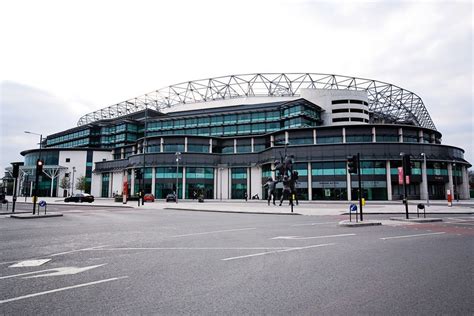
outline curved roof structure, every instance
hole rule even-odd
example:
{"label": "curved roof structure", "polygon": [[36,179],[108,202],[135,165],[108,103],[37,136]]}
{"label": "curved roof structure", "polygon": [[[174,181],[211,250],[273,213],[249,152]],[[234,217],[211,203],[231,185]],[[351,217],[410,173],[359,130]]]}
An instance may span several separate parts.
{"label": "curved roof structure", "polygon": [[364,90],[368,93],[369,109],[377,119],[395,123],[409,124],[437,130],[421,98],[414,93],[395,85],[370,79],[328,74],[306,73],[257,73],[253,74],[234,75],[190,81],[172,85],[114,105],[87,114],[78,120],[78,126],[100,120],[116,118],[149,108],[159,111],[165,110],[180,104],[186,104],[199,103],[217,100],[263,96],[268,97],[296,97],[300,95],[300,90],[305,88],[320,89],[337,89]]}

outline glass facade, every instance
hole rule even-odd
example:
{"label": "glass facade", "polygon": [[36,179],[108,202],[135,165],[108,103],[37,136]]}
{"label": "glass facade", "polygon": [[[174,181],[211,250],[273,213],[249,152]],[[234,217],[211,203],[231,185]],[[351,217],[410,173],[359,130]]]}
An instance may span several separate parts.
{"label": "glass facade", "polygon": [[231,171],[231,198],[234,199],[244,199],[244,196],[247,191],[247,168],[232,168]]}
{"label": "glass facade", "polygon": [[202,196],[206,199],[213,199],[214,193],[214,168],[210,167],[186,167],[186,179],[185,198],[192,198],[195,196],[194,192],[196,192],[197,196]]}
{"label": "glass facade", "polygon": [[347,200],[347,180],[346,176],[347,170],[345,161],[340,161],[338,162],[316,162],[311,164],[312,184],[312,200]]}

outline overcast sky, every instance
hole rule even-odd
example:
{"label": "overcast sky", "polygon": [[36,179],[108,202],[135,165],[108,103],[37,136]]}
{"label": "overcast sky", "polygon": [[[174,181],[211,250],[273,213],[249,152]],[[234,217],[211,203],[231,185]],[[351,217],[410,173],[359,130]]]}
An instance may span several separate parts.
{"label": "overcast sky", "polygon": [[169,85],[191,80],[234,74],[265,72],[309,72],[347,75],[389,82],[416,93],[422,98],[437,128],[443,135],[443,143],[460,147],[466,150],[465,158],[474,164],[473,125],[473,6],[471,1],[275,1],[242,0],[230,1],[140,1],[87,1],[14,0],[0,2],[1,47],[0,52],[0,167],[8,166],[11,161],[23,161],[20,151],[37,147],[38,137],[23,133],[27,130],[46,135],[76,126],[78,119],[84,114]]}

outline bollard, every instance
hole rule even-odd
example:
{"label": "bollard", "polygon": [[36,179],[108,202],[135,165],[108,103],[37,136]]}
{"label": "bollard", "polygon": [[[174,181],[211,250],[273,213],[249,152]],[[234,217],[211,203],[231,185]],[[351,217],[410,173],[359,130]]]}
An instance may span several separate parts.
{"label": "bollard", "polygon": [[419,219],[419,210],[422,209],[424,214],[424,216],[422,217],[426,218],[426,215],[425,208],[424,204],[421,203],[417,205],[417,216]]}

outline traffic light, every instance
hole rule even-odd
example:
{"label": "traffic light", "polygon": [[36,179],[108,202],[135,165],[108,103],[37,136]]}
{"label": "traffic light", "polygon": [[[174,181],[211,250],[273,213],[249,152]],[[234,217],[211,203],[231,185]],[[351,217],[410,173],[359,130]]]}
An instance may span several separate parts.
{"label": "traffic light", "polygon": [[142,173],[141,169],[135,169],[135,178],[139,180],[143,179],[142,178]]}
{"label": "traffic light", "polygon": [[403,157],[404,175],[407,176],[411,176],[412,174],[412,167],[411,163],[410,156],[409,154],[405,154]]}
{"label": "traffic light", "polygon": [[348,157],[348,172],[351,174],[357,174],[358,172],[358,159],[357,155],[353,155]]}
{"label": "traffic light", "polygon": [[44,164],[43,160],[38,159],[36,163],[36,174],[40,176],[41,175],[43,171],[43,166]]}

